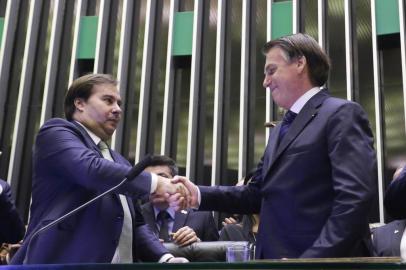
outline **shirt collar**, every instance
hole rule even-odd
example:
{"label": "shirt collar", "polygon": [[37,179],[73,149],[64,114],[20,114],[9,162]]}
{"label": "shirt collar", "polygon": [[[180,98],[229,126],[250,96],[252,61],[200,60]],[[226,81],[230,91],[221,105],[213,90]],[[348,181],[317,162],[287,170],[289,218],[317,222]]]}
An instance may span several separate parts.
{"label": "shirt collar", "polygon": [[291,111],[298,114],[307,102],[315,95],[322,90],[321,89],[320,87],[314,87],[307,91],[291,106],[290,111]]}
{"label": "shirt collar", "polygon": [[75,122],[79,124],[79,125],[83,127],[93,141],[97,146],[101,140],[101,138],[99,137],[87,128],[81,123],[75,120]]}
{"label": "shirt collar", "polygon": [[[169,215],[171,218],[172,219],[174,220],[175,216],[175,210],[173,208],[169,207],[166,210]],[[158,215],[160,211],[166,211],[164,210],[160,210],[154,206],[153,205],[155,220],[157,219],[157,215]]]}

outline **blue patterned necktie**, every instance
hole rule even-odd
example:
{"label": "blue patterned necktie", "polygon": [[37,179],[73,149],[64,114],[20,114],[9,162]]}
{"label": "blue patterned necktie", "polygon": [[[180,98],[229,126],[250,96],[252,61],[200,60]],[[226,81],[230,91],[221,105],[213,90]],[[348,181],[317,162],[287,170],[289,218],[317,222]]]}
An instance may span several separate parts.
{"label": "blue patterned necktie", "polygon": [[297,115],[297,114],[289,110],[285,113],[280,130],[279,137],[279,142],[281,142],[281,141],[287,132],[291,124],[294,120]]}

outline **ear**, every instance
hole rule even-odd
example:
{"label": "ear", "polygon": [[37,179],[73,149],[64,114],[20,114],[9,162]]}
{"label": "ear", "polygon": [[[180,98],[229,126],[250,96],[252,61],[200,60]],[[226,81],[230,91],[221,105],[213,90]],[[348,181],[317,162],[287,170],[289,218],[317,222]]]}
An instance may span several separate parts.
{"label": "ear", "polygon": [[77,110],[82,112],[85,105],[85,100],[84,102],[83,98],[77,98],[74,100],[74,104],[76,108],[76,110]]}
{"label": "ear", "polygon": [[299,57],[296,61],[296,63],[298,70],[299,73],[303,73],[303,72],[305,69],[307,65],[307,60],[305,56],[303,56]]}

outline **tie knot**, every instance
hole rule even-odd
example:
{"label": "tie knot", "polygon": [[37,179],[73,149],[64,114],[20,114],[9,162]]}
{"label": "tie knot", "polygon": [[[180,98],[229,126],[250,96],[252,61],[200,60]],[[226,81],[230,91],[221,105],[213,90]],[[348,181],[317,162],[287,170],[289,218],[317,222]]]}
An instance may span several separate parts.
{"label": "tie knot", "polygon": [[104,141],[100,141],[98,144],[98,148],[102,151],[110,148],[108,146]]}
{"label": "tie knot", "polygon": [[287,124],[291,124],[294,120],[297,115],[297,114],[289,110],[285,113],[283,120],[283,123]]}
{"label": "tie knot", "polygon": [[160,211],[157,216],[157,218],[158,220],[163,221],[169,219],[169,217],[170,217],[168,212],[165,210],[161,211]]}

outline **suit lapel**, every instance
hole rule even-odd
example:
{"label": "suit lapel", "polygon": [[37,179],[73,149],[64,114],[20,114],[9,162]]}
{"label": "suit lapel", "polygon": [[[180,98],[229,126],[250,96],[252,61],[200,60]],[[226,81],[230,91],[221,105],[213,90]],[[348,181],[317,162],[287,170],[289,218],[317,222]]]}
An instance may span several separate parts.
{"label": "suit lapel", "polygon": [[154,211],[153,212],[153,207],[151,203],[146,203],[146,204],[142,206],[142,213],[146,224],[150,225],[149,226],[156,235],[159,235],[159,232],[156,225]]}
{"label": "suit lapel", "polygon": [[278,124],[268,142],[270,149],[269,148],[270,159],[269,168],[268,166],[267,173],[268,173],[274,163],[295,139],[303,130],[315,117],[317,115],[318,111],[325,99],[329,97],[329,95],[326,90],[322,90],[310,99],[305,105],[299,113],[289,128],[289,129],[284,137],[280,143],[278,139],[280,130],[281,124]]}
{"label": "suit lapel", "polygon": [[186,211],[187,210],[180,210],[182,211],[175,212],[175,218],[173,227],[172,232],[175,232],[186,225],[186,221],[189,214],[190,210]]}

